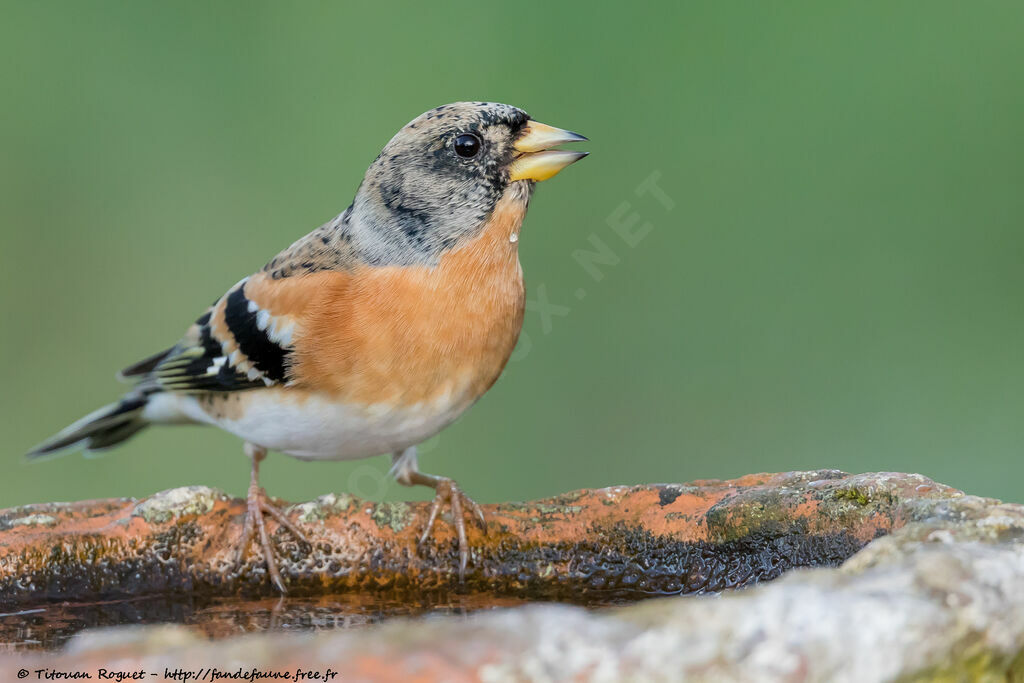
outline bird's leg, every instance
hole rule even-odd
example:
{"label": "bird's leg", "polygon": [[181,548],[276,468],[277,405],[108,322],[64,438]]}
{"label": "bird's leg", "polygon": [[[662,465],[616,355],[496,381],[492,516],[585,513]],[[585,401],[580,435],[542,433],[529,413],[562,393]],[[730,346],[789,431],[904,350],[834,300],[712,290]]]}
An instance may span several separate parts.
{"label": "bird's leg", "polygon": [[464,578],[468,562],[470,549],[466,534],[465,515],[469,514],[486,534],[487,529],[485,516],[480,506],[465,494],[453,479],[426,474],[419,471],[416,448],[414,446],[393,454],[391,472],[399,483],[406,486],[423,485],[435,489],[436,494],[431,506],[428,518],[418,542],[418,549],[422,548],[430,536],[441,509],[446,503],[450,505],[454,524],[458,539],[460,561],[459,572],[460,579]]}
{"label": "bird's leg", "polygon": [[251,477],[247,495],[247,510],[243,533],[238,550],[236,565],[241,566],[254,535],[258,532],[259,541],[269,575],[274,585],[283,594],[287,592],[280,574],[263,515],[268,514],[284,527],[298,540],[307,545],[311,545],[305,535],[274,506],[270,502],[265,490],[260,487],[258,480],[260,463],[266,456],[266,449],[246,442],[245,450],[251,461]]}

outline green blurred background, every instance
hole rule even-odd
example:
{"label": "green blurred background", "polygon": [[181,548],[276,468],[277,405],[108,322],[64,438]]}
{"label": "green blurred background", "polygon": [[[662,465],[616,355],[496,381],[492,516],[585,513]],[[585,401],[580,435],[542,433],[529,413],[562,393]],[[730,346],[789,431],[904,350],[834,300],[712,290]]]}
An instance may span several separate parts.
{"label": "green blurred background", "polygon": [[[0,486],[0,505],[144,493],[199,482],[242,494],[248,478],[239,441],[209,428],[154,428],[104,458],[24,464],[21,453],[65,424],[119,395],[114,371],[172,342],[211,300],[288,244],[348,205],[367,165],[396,130],[425,109],[457,99],[487,99],[520,105],[540,120],[589,135],[591,157],[538,188],[520,243],[529,296],[561,307],[546,320],[536,308],[527,314],[523,340],[501,381],[461,421],[427,444],[420,461],[426,471],[453,476],[481,501],[525,499],[582,487],[734,476],[749,472],[815,468],[917,471],[976,493],[1024,501],[1024,153],[1024,3],[1014,2],[664,3],[613,7],[594,3],[415,4],[126,2],[4,2],[0,30],[0,222],[3,385],[0,423],[7,454]],[[336,489],[385,500],[427,497],[389,482],[386,459],[308,464],[272,455],[263,472],[271,494],[299,501]],[[573,252],[594,249],[595,238],[615,255],[597,282]],[[636,213],[651,229],[629,247],[610,225]],[[652,173],[669,200],[635,191]]]}

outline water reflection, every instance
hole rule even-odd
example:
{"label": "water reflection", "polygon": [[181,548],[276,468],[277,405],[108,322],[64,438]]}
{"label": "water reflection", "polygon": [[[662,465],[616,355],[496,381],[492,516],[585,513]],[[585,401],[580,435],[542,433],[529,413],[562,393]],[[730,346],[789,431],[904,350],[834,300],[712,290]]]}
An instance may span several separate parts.
{"label": "water reflection", "polygon": [[118,625],[175,623],[190,626],[198,633],[212,639],[275,629],[291,631],[324,631],[362,627],[395,617],[411,617],[432,615],[456,617],[477,611],[525,604],[528,600],[481,594],[444,594],[407,599],[390,599],[379,596],[355,593],[311,598],[247,599],[203,599],[175,596],[92,603],[58,603],[0,613],[0,652],[58,649],[83,629]]}

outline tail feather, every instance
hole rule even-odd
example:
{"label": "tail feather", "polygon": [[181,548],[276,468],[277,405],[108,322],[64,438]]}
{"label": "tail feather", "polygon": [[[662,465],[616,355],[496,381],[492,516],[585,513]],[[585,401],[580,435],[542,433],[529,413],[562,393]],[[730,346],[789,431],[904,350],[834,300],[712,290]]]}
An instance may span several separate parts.
{"label": "tail feather", "polygon": [[82,445],[88,452],[108,448],[120,443],[129,438],[149,424],[141,415],[148,401],[148,396],[140,394],[129,394],[116,403],[104,407],[84,417],[65,428],[49,439],[28,452],[27,457],[37,458]]}

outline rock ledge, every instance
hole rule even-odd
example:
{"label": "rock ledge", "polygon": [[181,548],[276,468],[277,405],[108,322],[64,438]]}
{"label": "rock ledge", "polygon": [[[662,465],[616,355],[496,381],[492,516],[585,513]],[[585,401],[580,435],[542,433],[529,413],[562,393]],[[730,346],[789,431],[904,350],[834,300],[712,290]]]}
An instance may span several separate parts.
{"label": "rock ledge", "polygon": [[[581,491],[539,502],[490,506],[491,534],[473,539],[479,548],[466,590],[489,588],[499,593],[589,601],[608,594],[697,593],[756,583],[793,569],[777,581],[720,595],[664,598],[604,611],[549,604],[479,613],[468,619],[398,621],[362,631],[299,635],[259,634],[208,643],[176,627],[86,634],[61,655],[8,658],[0,667],[41,665],[83,670],[117,659],[120,667],[154,670],[187,661],[194,668],[237,662],[274,671],[334,668],[343,680],[738,680],[762,681],[1001,680],[1024,674],[1024,507],[967,495],[917,475],[886,473],[847,475],[833,470],[750,476],[730,482],[713,481]],[[129,564],[139,575],[132,592],[159,585],[166,589],[261,593],[262,573],[254,565],[224,576],[224,546],[238,533],[239,503],[203,488],[198,506],[190,495],[159,494],[184,506],[144,518],[135,500],[27,507],[0,512],[0,597],[21,606],[44,598],[109,595]],[[296,590],[375,590],[404,595],[453,584],[454,544],[445,535],[422,559],[409,551],[425,509],[419,504],[384,506],[337,494],[294,507],[290,514],[317,529],[312,560],[282,541],[289,580]],[[137,563],[154,552],[167,569]]]}

